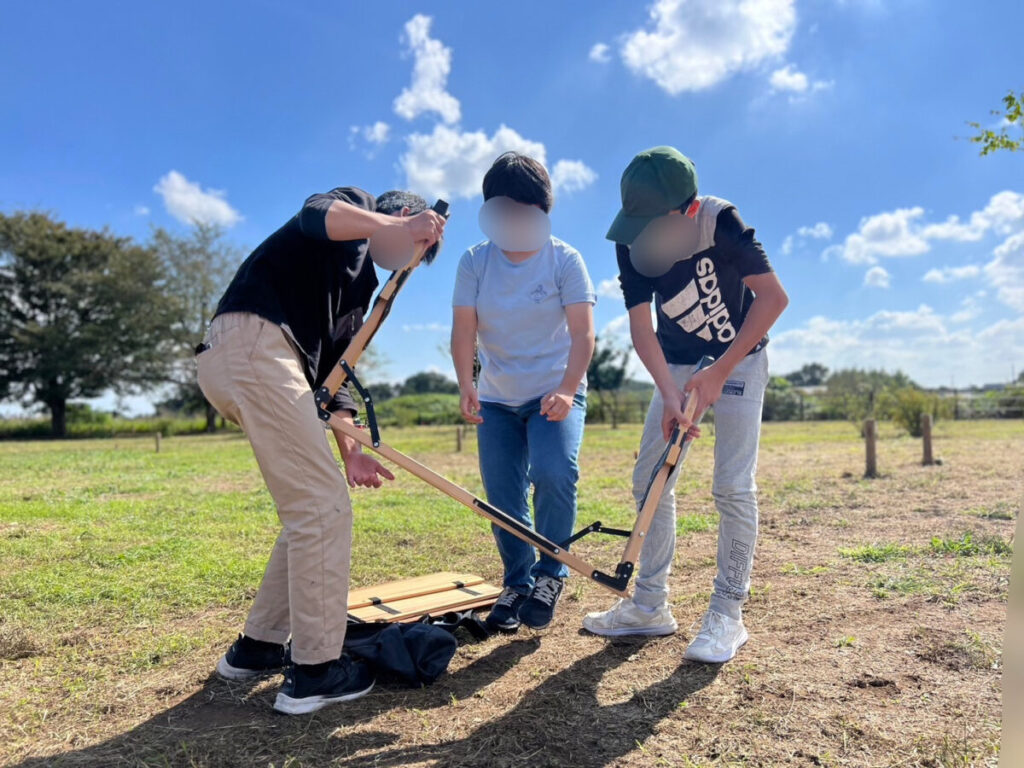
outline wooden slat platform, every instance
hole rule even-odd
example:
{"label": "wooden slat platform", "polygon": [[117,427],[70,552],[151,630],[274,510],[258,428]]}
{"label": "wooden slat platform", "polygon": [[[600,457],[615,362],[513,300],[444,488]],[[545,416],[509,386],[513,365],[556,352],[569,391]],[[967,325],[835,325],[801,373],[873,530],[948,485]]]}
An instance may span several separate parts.
{"label": "wooden slat platform", "polygon": [[414,620],[426,614],[438,614],[453,610],[467,610],[491,605],[501,593],[501,588],[485,583],[482,577],[471,574],[444,572],[350,591],[348,611],[350,616],[365,622],[382,621],[393,622]]}

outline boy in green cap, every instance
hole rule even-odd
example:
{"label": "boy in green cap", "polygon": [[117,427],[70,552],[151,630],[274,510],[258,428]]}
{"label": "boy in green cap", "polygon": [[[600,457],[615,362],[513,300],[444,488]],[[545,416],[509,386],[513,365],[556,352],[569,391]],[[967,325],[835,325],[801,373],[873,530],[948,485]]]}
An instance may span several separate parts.
{"label": "boy in green cap", "polygon": [[[675,425],[687,430],[692,424],[683,416],[683,400],[689,395],[697,398],[696,415],[714,405],[716,434],[713,496],[720,516],[716,574],[711,600],[700,629],[684,654],[687,659],[716,664],[731,659],[748,638],[742,619],[742,606],[748,595],[758,521],[755,476],[763,395],[768,380],[767,333],[789,301],[761,246],[731,203],[711,196],[697,197],[697,176],[693,163],[673,147],[656,147],[637,154],[623,174],[621,182],[622,207],[606,237],[614,242],[634,348],[656,384],[633,473],[633,492],[638,504]],[[641,553],[634,597],[584,619],[584,628],[601,636],[672,634],[678,627],[667,605],[669,575],[675,548],[675,484],[678,473],[673,474],[662,493]],[[712,365],[694,373],[696,364],[706,354],[716,359]],[[657,331],[652,323],[651,300],[656,306]]]}

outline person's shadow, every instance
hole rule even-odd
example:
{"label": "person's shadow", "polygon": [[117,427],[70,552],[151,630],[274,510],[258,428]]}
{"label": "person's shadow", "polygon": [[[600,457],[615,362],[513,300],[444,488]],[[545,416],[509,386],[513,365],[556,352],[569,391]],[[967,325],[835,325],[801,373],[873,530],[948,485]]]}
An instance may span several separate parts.
{"label": "person's shadow", "polygon": [[517,706],[498,719],[484,723],[464,738],[435,744],[395,748],[330,763],[347,768],[366,768],[432,761],[439,765],[484,766],[493,767],[531,765],[571,766],[575,768],[601,768],[641,746],[654,732],[658,724],[696,692],[710,684],[718,674],[719,667],[682,661],[668,677],[634,693],[627,701],[603,706],[598,699],[598,686],[606,673],[622,664],[635,654],[640,644],[633,642],[628,644],[610,644],[547,679],[524,696]]}
{"label": "person's shadow", "polygon": [[125,733],[98,744],[52,756],[26,758],[11,768],[42,768],[46,766],[208,766],[222,768],[262,765],[281,765],[285,754],[302,758],[305,751],[321,755],[326,742],[332,751],[342,755],[385,747],[399,740],[399,735],[377,731],[355,731],[351,726],[370,721],[388,710],[409,706],[423,711],[448,706],[453,699],[466,699],[501,677],[540,646],[538,640],[502,643],[456,672],[442,676],[434,685],[417,690],[382,681],[369,696],[347,705],[332,707],[315,716],[285,717],[270,708],[277,688],[265,689],[261,683],[227,683],[212,675],[204,681],[202,688],[188,698]]}

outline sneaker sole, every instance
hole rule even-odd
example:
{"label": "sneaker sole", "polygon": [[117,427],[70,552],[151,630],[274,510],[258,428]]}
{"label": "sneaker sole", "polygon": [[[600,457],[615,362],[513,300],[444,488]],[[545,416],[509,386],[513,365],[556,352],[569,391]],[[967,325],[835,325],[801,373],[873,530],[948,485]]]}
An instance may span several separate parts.
{"label": "sneaker sole", "polygon": [[493,632],[499,632],[509,634],[515,633],[520,627],[523,622],[517,621],[513,624],[513,623],[502,625],[490,622],[485,619],[484,623],[487,628]]}
{"label": "sneaker sole", "polygon": [[701,657],[697,654],[691,655],[689,648],[684,652],[684,659],[700,663],[711,664],[720,664],[725,663],[733,659],[740,649],[747,643],[749,636],[745,630],[742,639],[736,646],[728,657]]}
{"label": "sneaker sole", "polygon": [[594,635],[612,637],[627,636],[631,635],[636,636],[666,636],[674,634],[678,629],[678,625],[664,625],[660,627],[632,628],[617,628],[611,629],[595,628],[588,626],[584,621],[583,628]]}
{"label": "sneaker sole", "polygon": [[275,711],[291,715],[295,715],[312,713],[332,704],[354,700],[367,694],[375,687],[373,682],[365,689],[360,691],[336,696],[312,696],[300,698],[294,698],[282,693],[278,693],[273,707]]}
{"label": "sneaker sole", "polygon": [[526,621],[521,621],[522,625],[536,631],[547,629],[553,623],[553,619],[541,625],[533,624]]}
{"label": "sneaker sole", "polygon": [[216,666],[216,672],[218,676],[225,680],[232,681],[242,681],[265,677],[272,676],[281,672],[284,667],[269,669],[257,670],[235,667],[228,663],[225,655],[220,659]]}

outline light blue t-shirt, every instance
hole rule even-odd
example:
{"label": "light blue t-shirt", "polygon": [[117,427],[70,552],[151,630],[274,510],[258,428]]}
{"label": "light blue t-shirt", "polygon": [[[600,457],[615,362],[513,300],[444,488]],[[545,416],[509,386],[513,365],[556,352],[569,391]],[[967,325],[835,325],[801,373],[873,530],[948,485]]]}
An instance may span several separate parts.
{"label": "light blue t-shirt", "polygon": [[[453,306],[471,306],[476,309],[478,324],[478,348],[481,366],[477,395],[481,400],[516,406],[547,394],[561,383],[568,361],[571,343],[564,306],[577,303],[596,303],[596,294],[579,251],[552,236],[539,252],[521,263],[514,263],[493,243],[485,241],[472,247],[463,254],[459,263],[453,297]],[[586,392],[585,376],[578,391]]]}

